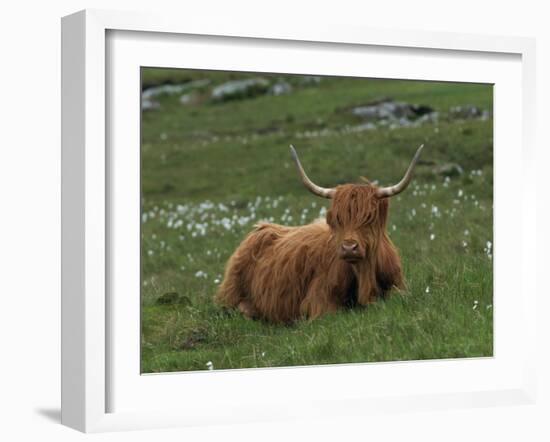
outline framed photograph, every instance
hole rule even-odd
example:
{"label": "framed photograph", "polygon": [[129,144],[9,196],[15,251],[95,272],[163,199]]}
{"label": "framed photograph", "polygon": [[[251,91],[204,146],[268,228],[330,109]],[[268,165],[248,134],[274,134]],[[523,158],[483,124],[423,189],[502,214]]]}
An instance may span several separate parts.
{"label": "framed photograph", "polygon": [[62,19],[63,184],[62,189],[62,423],[85,432],[318,417],[432,409],[533,403],[536,391],[534,353],[535,279],[526,258],[535,248],[534,192],[518,183],[530,173],[533,159],[534,41],[520,38],[334,28],[219,27],[199,20],[182,24],[167,17],[86,10]]}

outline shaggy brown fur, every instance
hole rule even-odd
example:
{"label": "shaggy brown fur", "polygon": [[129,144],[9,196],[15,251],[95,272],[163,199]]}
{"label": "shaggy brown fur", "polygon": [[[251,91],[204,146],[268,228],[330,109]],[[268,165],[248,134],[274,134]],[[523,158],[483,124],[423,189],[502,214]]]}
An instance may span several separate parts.
{"label": "shaggy brown fur", "polygon": [[[343,307],[356,304],[365,305],[375,302],[377,297],[384,296],[392,287],[403,288],[403,280],[399,255],[386,232],[389,199],[375,197],[376,187],[370,184],[337,186],[326,220],[320,220],[312,224],[299,227],[290,227],[268,223],[260,223],[243,241],[228,261],[223,281],[216,296],[216,302],[223,306],[238,308],[246,317],[263,319],[273,322],[288,322],[302,317],[315,318]],[[342,244],[357,243],[358,260],[351,261],[340,258]]]}

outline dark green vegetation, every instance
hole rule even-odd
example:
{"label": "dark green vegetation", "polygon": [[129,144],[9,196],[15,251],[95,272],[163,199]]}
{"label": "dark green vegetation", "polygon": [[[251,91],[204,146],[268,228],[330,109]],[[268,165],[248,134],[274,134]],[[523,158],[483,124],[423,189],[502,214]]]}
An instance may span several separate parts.
{"label": "dark green vegetation", "polygon": [[[451,118],[448,110],[454,106],[474,105],[492,111],[492,90],[491,86],[426,82],[324,78],[319,83],[295,77],[285,77],[293,92],[278,96],[263,93],[253,97],[215,103],[207,99],[212,87],[234,78],[266,78],[273,82],[282,76],[212,72],[144,69],[143,78],[145,86],[209,78],[211,84],[197,88],[188,104],[180,104],[179,95],[157,96],[161,108],[142,113],[142,372],[236,368],[488,356],[493,352],[492,265],[492,118]],[[291,161],[288,145],[293,143],[310,177],[322,187],[357,181],[361,175],[388,185],[399,181],[418,145],[425,143],[423,157],[409,190],[391,200],[389,234],[401,253],[408,290],[367,308],[343,311],[314,321],[301,321],[288,327],[243,319],[238,313],[223,311],[211,302],[226,261],[255,222],[264,219],[287,225],[307,224],[322,215],[329,202],[311,195],[302,185]],[[401,102],[427,105],[439,112],[439,119],[414,127],[379,127],[373,130],[356,129],[365,122],[351,113],[350,108],[388,97]],[[465,172],[448,177],[436,172],[439,166],[458,163]]]}

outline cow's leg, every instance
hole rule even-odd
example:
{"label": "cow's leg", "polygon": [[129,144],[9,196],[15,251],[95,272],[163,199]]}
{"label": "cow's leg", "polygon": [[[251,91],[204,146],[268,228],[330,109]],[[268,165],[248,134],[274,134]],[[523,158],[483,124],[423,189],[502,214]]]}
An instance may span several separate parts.
{"label": "cow's leg", "polygon": [[404,289],[405,286],[403,278],[400,258],[395,247],[387,236],[384,236],[379,246],[376,257],[376,278],[382,297],[394,287],[400,289]]}
{"label": "cow's leg", "polygon": [[329,288],[320,283],[320,279],[314,279],[311,284],[305,297],[300,305],[300,314],[309,319],[315,319],[327,313],[336,312],[339,308],[339,304],[332,294]]}
{"label": "cow's leg", "polygon": [[252,289],[251,286],[256,269],[258,257],[266,254],[266,250],[275,240],[278,236],[275,226],[268,224],[262,224],[249,234],[230,258],[227,263],[223,280],[215,296],[215,302],[225,307],[238,308],[245,316],[252,317],[257,317],[258,310],[255,306],[251,298]]}
{"label": "cow's leg", "polygon": [[379,288],[377,284],[376,277],[375,268],[367,262],[357,266],[354,269],[358,281],[357,296],[357,301],[359,305],[367,305],[376,302],[379,292]]}
{"label": "cow's leg", "polygon": [[246,294],[244,290],[243,283],[242,271],[237,260],[232,257],[228,263],[223,280],[217,291],[215,298],[215,302],[222,306],[234,308],[239,306],[240,303],[246,298]]}
{"label": "cow's leg", "polygon": [[249,300],[243,300],[239,302],[238,306],[238,310],[246,317],[250,319],[254,319],[258,318],[258,313],[256,309]]}

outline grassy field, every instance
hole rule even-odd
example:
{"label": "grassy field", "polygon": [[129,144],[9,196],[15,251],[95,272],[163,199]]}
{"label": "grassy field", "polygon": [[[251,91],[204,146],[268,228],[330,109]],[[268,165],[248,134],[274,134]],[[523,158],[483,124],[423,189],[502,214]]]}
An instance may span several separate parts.
{"label": "grassy field", "polygon": [[[278,96],[267,94],[216,103],[208,99],[212,87],[231,79],[260,77],[256,74],[145,69],[142,77],[144,86],[209,79],[211,83],[196,88],[188,105],[180,103],[180,94],[156,96],[160,108],[142,112],[142,372],[196,370],[490,356],[493,350],[492,205],[493,179],[492,118],[452,118],[448,110],[455,106],[473,105],[492,112],[492,87],[483,85],[407,81],[322,78],[319,82],[297,77],[283,78],[293,87],[290,93]],[[409,189],[391,201],[389,232],[402,257],[408,289],[367,308],[358,308],[287,326],[246,320],[239,313],[223,311],[212,302],[228,257],[255,223],[263,219],[287,225],[306,224],[323,215],[330,202],[311,195],[300,182],[287,147],[294,144],[310,177],[322,187],[357,181],[361,175],[388,185],[399,181],[418,145],[425,143],[424,155]],[[381,126],[371,130],[361,130],[362,121],[349,109],[383,98],[430,106],[439,113],[438,121],[404,127]],[[462,166],[463,174],[437,174],[438,167],[452,163]],[[282,76],[260,75],[274,83]]]}

